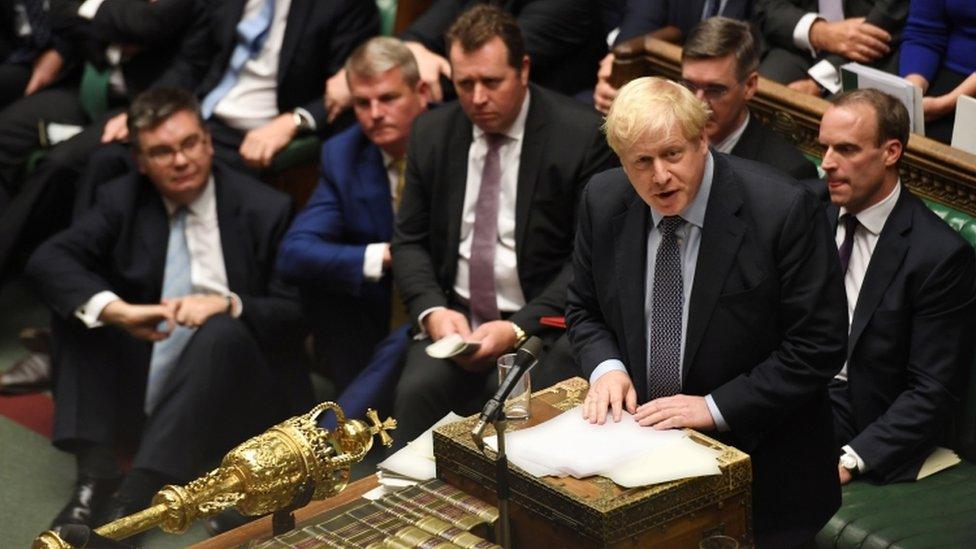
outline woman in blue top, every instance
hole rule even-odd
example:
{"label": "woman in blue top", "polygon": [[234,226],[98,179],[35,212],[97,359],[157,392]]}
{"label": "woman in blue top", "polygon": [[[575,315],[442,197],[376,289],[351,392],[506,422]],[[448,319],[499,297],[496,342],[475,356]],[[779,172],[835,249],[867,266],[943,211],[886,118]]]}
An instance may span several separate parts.
{"label": "woman in blue top", "polygon": [[976,95],[976,12],[976,0],[911,0],[900,53],[900,75],[921,87],[926,96],[922,101],[926,122],[926,135],[934,139],[948,143],[951,137],[956,103],[959,95]]}

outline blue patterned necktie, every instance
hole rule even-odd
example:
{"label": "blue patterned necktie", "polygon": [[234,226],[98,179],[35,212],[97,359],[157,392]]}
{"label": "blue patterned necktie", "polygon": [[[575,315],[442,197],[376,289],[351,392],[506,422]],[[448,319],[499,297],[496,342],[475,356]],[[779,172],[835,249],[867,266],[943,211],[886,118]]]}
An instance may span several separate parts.
{"label": "blue patterned necktie", "polygon": [[6,62],[11,63],[27,63],[32,61],[45,49],[49,47],[51,32],[49,17],[44,8],[44,0],[22,0],[21,4],[28,23],[30,27],[30,35],[27,39],[27,43],[22,45],[10,54]]}
{"label": "blue patterned necktie", "polygon": [[258,14],[254,17],[241,20],[237,26],[237,44],[232,54],[227,68],[221,81],[206,96],[201,105],[201,109],[204,119],[209,119],[218,103],[235,85],[246,62],[254,57],[260,52],[269,31],[274,14],[275,6],[275,0],[265,0]]}
{"label": "blue patterned necktie", "polygon": [[[190,253],[188,249],[186,235],[186,219],[188,211],[186,207],[182,207],[175,211],[171,218],[162,293],[162,298],[177,298],[192,294]],[[154,343],[151,357],[144,408],[147,414],[151,413],[162,395],[162,391],[171,372],[195,330],[177,325],[166,339]]]}
{"label": "blue patterned necktie", "polygon": [[488,146],[483,168],[482,177],[475,207],[475,216],[469,265],[469,303],[472,322],[472,327],[500,318],[495,289],[494,259],[498,235],[498,217],[501,181],[500,148],[507,138],[501,134],[485,134]]}
{"label": "blue patterned necktie", "polygon": [[657,228],[661,234],[661,240],[657,249],[652,296],[652,309],[649,339],[649,365],[647,373],[648,400],[678,394],[681,389],[680,377],[683,304],[683,288],[682,265],[676,232],[685,222],[680,216],[665,216],[659,223]]}

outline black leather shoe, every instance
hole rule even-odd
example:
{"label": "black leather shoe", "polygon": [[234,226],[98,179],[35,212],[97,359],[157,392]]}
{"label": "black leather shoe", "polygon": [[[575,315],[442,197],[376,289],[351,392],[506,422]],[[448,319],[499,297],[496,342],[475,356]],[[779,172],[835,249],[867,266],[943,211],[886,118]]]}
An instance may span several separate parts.
{"label": "black leather shoe", "polygon": [[49,354],[32,352],[25,357],[19,360],[10,368],[0,375],[0,394],[11,395],[24,394],[46,390],[51,386],[51,359]]}
{"label": "black leather shoe", "polygon": [[52,528],[64,524],[76,524],[94,527],[94,519],[119,485],[121,478],[100,479],[85,475],[78,478],[72,495],[68,502],[55,518],[52,523]]}
{"label": "black leather shoe", "polygon": [[[97,517],[95,523],[95,527],[99,527],[129,515],[136,513],[145,509],[151,501],[135,501],[126,497],[120,490],[112,494],[101,513]],[[141,547],[143,538],[145,537],[146,531],[129,537],[121,541],[128,546],[135,547]]]}

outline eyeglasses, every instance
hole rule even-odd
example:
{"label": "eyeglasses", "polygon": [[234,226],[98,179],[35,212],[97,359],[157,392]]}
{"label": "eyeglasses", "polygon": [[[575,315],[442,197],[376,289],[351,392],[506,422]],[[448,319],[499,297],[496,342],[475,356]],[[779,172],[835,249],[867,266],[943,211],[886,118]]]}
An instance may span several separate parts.
{"label": "eyeglasses", "polygon": [[176,149],[165,145],[154,146],[144,152],[150,160],[150,161],[160,166],[168,166],[175,163],[177,153],[182,153],[186,159],[193,159],[199,156],[203,149],[202,145],[206,142],[206,137],[198,133],[185,138]]}
{"label": "eyeglasses", "polygon": [[695,94],[700,90],[702,91],[705,98],[709,100],[717,100],[724,96],[729,91],[729,87],[719,84],[700,85],[687,80],[681,80],[680,84],[688,89]]}

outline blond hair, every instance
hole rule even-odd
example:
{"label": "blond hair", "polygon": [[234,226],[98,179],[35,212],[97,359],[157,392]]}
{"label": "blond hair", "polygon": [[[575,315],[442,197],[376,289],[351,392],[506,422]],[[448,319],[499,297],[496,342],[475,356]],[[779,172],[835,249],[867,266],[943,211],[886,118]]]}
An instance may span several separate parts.
{"label": "blond hair", "polygon": [[347,59],[344,66],[347,77],[354,76],[362,78],[372,78],[395,68],[400,68],[405,83],[413,89],[420,80],[419,68],[413,54],[402,41],[394,37],[378,36],[371,39],[357,47]]}
{"label": "blond hair", "polygon": [[603,127],[609,146],[620,156],[645,134],[664,136],[677,126],[687,140],[692,141],[700,138],[711,113],[707,105],[686,88],[674,82],[656,77],[643,77],[634,80],[622,87],[612,104]]}

